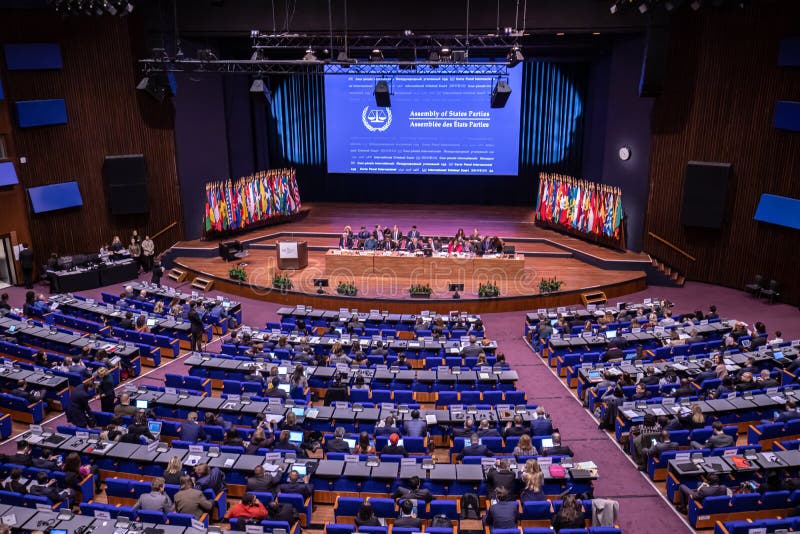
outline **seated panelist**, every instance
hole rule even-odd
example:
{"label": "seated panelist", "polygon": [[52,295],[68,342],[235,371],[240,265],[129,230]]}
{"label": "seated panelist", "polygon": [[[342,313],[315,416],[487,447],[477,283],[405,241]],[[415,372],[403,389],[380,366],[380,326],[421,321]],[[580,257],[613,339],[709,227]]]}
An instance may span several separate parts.
{"label": "seated panelist", "polygon": [[369,235],[365,240],[363,244],[363,250],[374,250],[378,249],[379,243],[374,235]]}
{"label": "seated panelist", "polygon": [[411,237],[406,246],[406,251],[411,252],[415,252],[418,250],[422,250],[422,244],[417,237]]}

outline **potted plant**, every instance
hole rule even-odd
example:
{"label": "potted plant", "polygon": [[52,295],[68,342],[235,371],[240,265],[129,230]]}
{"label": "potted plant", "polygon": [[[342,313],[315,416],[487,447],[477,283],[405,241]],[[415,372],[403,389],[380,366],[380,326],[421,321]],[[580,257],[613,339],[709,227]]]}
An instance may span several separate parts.
{"label": "potted plant", "polygon": [[229,277],[233,280],[243,282],[247,280],[247,275],[245,271],[242,267],[236,266],[230,269],[229,273]]}
{"label": "potted plant", "polygon": [[293,284],[291,280],[285,275],[280,275],[278,274],[273,277],[273,288],[278,289],[282,291],[286,291],[293,288]]}
{"label": "potted plant", "polygon": [[413,298],[429,298],[432,293],[432,287],[428,284],[412,284],[409,289],[410,296]]}
{"label": "potted plant", "polygon": [[352,283],[340,282],[337,287],[337,294],[345,296],[356,296],[358,291],[356,286]]}
{"label": "potted plant", "polygon": [[500,290],[496,283],[492,282],[488,282],[485,284],[479,284],[478,293],[479,298],[494,298],[500,296]]}
{"label": "potted plant", "polygon": [[539,283],[539,289],[541,294],[547,294],[557,292],[564,283],[565,282],[558,279],[554,277],[553,278],[547,279],[543,278]]}

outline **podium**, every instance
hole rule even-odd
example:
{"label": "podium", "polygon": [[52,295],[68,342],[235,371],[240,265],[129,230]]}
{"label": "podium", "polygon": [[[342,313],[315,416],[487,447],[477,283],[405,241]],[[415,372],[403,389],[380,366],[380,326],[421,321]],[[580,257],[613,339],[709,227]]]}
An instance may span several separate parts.
{"label": "podium", "polygon": [[307,242],[303,241],[278,241],[276,250],[277,254],[277,264],[279,269],[284,270],[295,270],[304,269],[308,264],[308,257]]}

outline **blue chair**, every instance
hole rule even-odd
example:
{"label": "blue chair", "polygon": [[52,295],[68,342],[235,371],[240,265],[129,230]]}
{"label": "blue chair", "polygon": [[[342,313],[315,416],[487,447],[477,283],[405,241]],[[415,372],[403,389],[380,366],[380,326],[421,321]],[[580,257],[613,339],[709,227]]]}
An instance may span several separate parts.
{"label": "blue chair", "polygon": [[141,522],[153,523],[158,524],[166,524],[167,520],[164,513],[159,511],[143,510],[138,510],[138,517]]}
{"label": "blue chair", "polygon": [[348,524],[326,524],[324,528],[324,534],[353,534],[355,531],[355,526]]}
{"label": "blue chair", "polygon": [[346,523],[354,522],[354,519],[365,500],[359,497],[337,497],[334,507],[334,518],[337,523],[343,522]]}
{"label": "blue chair", "polygon": [[395,518],[397,514],[395,503],[394,499],[388,498],[369,498],[369,502],[372,506],[374,512],[377,517],[386,518]]}
{"label": "blue chair", "polygon": [[429,508],[429,517],[434,517],[442,514],[452,521],[457,521],[459,518],[458,502],[454,500],[437,500],[430,501]]}

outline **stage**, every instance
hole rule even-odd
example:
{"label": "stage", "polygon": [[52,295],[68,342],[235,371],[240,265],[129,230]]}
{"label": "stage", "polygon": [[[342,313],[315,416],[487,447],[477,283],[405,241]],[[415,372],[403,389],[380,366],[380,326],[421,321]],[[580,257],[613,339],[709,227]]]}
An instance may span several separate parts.
{"label": "stage", "polygon": [[[297,221],[259,229],[235,237],[246,246],[248,256],[241,262],[248,278],[242,283],[231,280],[227,274],[238,262],[224,262],[217,254],[219,240],[177,242],[165,255],[165,263],[187,272],[189,282],[197,276],[214,279],[214,290],[285,304],[306,304],[321,308],[384,308],[391,306],[392,311],[409,312],[437,304],[468,311],[482,312],[504,311],[579,304],[581,293],[601,289],[609,298],[643,290],[652,262],[648,255],[629,251],[618,251],[538,227],[533,222],[534,208],[513,207],[402,205],[362,205],[338,203],[315,203],[304,206],[308,215]],[[461,227],[468,235],[476,226],[481,234],[497,235],[516,248],[517,258],[444,258],[338,257],[326,251],[336,247],[344,226],[349,225],[356,234],[362,224],[371,230],[376,223],[390,227],[395,224],[405,233],[414,224],[423,235],[451,236]],[[304,270],[278,270],[275,246],[280,239],[306,240],[309,251],[309,264]],[[541,279],[554,277],[565,282],[560,291],[546,295],[540,295],[538,284]],[[407,289],[413,284],[429,284],[433,291],[430,299],[412,299]],[[488,281],[499,285],[500,296],[496,298],[478,298],[478,285]],[[293,288],[285,293],[271,288],[274,274],[286,275],[292,280]],[[354,283],[359,290],[355,297],[337,296],[336,287],[340,282]],[[465,284],[457,305],[448,289],[450,282]],[[321,296],[313,284],[314,278],[328,278],[330,285]]]}

